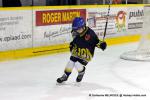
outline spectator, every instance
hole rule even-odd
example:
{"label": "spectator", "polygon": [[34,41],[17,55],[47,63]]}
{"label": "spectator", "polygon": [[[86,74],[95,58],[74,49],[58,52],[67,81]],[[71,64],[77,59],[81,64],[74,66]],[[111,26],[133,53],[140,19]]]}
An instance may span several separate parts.
{"label": "spectator", "polygon": [[18,7],[22,6],[21,1],[19,0],[2,0],[3,7]]}

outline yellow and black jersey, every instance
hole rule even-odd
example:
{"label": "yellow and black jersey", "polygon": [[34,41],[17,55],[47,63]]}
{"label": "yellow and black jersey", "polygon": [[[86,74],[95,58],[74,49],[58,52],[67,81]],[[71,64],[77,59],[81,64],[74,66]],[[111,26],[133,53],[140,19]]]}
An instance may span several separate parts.
{"label": "yellow and black jersey", "polygon": [[99,47],[99,45],[101,41],[100,41],[95,33],[91,28],[87,27],[86,27],[84,31],[84,33],[83,31],[80,35],[76,35],[73,40],[70,44],[73,45],[72,50],[72,56],[75,57],[79,58],[88,62],[89,61],[91,60],[94,54],[95,47]]}

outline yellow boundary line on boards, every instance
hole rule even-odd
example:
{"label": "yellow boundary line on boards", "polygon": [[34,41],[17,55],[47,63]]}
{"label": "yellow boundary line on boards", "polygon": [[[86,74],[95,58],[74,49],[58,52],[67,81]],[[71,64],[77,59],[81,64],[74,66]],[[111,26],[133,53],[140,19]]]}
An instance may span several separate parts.
{"label": "yellow boundary line on boards", "polygon": [[[60,45],[48,46],[40,47],[30,48],[17,50],[2,52],[0,52],[0,61],[12,60],[15,59],[15,60],[19,59],[28,58],[41,55],[49,54],[53,54],[61,52],[61,53],[64,52],[69,51],[69,44],[62,44]],[[138,41],[140,39],[140,35],[138,34],[134,35],[126,36],[121,36],[112,38],[106,39],[106,41],[108,44],[108,46],[113,45],[125,43],[134,42]]]}
{"label": "yellow boundary line on boards", "polygon": [[[108,7],[108,5],[73,5],[69,6],[36,6],[30,7],[32,6],[22,7],[0,7],[0,10],[31,10],[34,9],[32,10],[44,9],[42,10],[47,9],[64,9],[73,8],[71,9],[75,8],[79,9],[80,8],[101,8]],[[137,7],[146,5],[150,5],[150,4],[123,4],[115,5],[117,4],[112,4],[111,7]]]}

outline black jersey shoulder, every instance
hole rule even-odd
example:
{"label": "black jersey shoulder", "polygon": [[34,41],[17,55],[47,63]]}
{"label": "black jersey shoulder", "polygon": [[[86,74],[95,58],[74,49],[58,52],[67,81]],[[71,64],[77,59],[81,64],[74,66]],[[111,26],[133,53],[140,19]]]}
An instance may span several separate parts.
{"label": "black jersey shoulder", "polygon": [[86,27],[88,28],[86,34],[89,34],[94,38],[98,37],[97,36],[95,32],[93,31],[95,30],[90,29],[92,28]]}

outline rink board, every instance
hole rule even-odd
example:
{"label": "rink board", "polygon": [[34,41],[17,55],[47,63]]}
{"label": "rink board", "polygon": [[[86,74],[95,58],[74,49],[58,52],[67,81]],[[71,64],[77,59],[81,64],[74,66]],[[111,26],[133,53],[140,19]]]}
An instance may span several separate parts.
{"label": "rink board", "polygon": [[[87,21],[87,25],[93,29],[96,33],[100,39],[102,39],[105,26],[108,9],[108,5],[86,5],[84,6],[55,6],[51,7],[47,6],[41,7],[33,7],[9,8],[0,8],[1,12],[0,23],[1,26],[0,31],[0,61],[11,59],[16,59],[29,57],[46,54],[50,54],[67,51],[69,51],[68,44],[72,39],[70,32],[71,30],[71,25],[72,19],[76,16],[81,16]],[[107,32],[106,38],[106,42],[110,45],[125,43],[130,42],[134,42],[139,40],[141,31],[143,24],[143,19],[142,21],[143,13],[143,9],[144,5],[111,5],[110,14]],[[117,19],[121,16],[124,20]]]}

